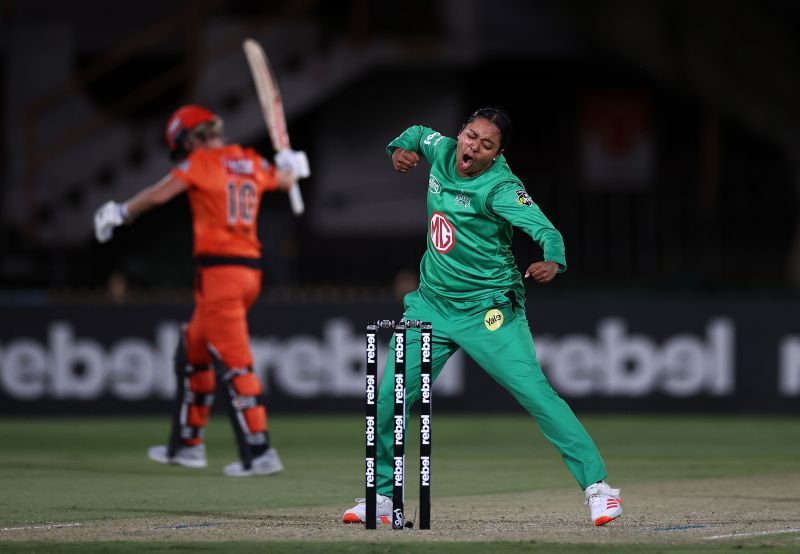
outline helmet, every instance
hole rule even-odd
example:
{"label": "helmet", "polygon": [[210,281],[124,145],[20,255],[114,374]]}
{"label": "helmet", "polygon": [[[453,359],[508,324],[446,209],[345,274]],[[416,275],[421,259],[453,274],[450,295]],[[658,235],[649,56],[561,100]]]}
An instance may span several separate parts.
{"label": "helmet", "polygon": [[216,123],[221,121],[215,114],[203,106],[197,105],[186,105],[176,110],[169,119],[165,127],[165,137],[170,150],[170,157],[175,160],[182,159],[188,155],[184,142],[188,132],[189,132],[199,125],[206,123]]}

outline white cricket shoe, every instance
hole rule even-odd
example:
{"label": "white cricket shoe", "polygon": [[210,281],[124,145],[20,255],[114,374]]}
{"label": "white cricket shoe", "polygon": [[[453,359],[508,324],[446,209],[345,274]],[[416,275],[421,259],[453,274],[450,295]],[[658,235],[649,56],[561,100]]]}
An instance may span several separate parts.
{"label": "white cricket shoe", "polygon": [[[366,519],[366,498],[356,498],[357,504],[345,512],[342,519],[343,523],[364,523]],[[376,507],[376,521],[380,523],[387,524],[391,523],[392,509],[392,499],[383,495],[377,494]]]}
{"label": "white cricket shoe", "polygon": [[177,448],[174,456],[169,458],[168,451],[168,447],[164,445],[153,446],[148,449],[148,457],[155,462],[166,464],[174,464],[189,468],[203,468],[207,466],[206,452],[204,443],[193,446],[182,446]]}
{"label": "white cricket shoe", "polygon": [[263,454],[253,459],[249,470],[244,468],[241,462],[236,462],[226,465],[224,469],[224,475],[236,477],[251,476],[261,476],[274,474],[282,471],[284,467],[278,454],[275,448],[270,448]]}
{"label": "white cricket shoe", "polygon": [[585,490],[586,503],[590,508],[591,514],[591,518],[595,526],[601,526],[610,522],[619,517],[622,513],[622,502],[619,489],[612,489],[606,482],[602,481],[589,486]]}

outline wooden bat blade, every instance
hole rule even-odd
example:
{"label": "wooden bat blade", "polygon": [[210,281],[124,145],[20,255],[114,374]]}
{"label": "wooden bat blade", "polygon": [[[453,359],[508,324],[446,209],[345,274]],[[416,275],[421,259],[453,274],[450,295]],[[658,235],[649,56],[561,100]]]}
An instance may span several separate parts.
{"label": "wooden bat blade", "polygon": [[246,39],[242,45],[251,71],[264,118],[269,132],[272,144],[276,152],[282,150],[291,148],[282,101],[278,84],[267,58],[260,44],[252,39]]}
{"label": "wooden bat blade", "polygon": [[[254,82],[259,102],[273,148],[277,152],[291,149],[290,141],[278,83],[267,57],[259,43],[252,39],[246,39],[242,44]],[[289,190],[289,197],[292,210],[295,215],[303,215],[305,207],[298,183],[296,181]]]}

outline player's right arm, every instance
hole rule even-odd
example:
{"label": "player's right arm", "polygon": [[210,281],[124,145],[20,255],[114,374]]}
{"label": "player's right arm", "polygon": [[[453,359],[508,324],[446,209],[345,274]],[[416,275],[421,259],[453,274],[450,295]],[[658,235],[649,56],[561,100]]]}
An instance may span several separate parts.
{"label": "player's right arm", "polygon": [[131,220],[137,216],[165,203],[187,190],[188,186],[186,182],[180,178],[170,173],[155,184],[142,190],[126,202],[128,216],[126,221]]}
{"label": "player's right arm", "polygon": [[167,202],[188,188],[187,182],[170,173],[155,184],[142,190],[126,202],[120,203],[109,201],[96,210],[94,217],[95,236],[99,242],[104,243],[111,239],[114,228],[132,220],[137,216]]}
{"label": "player's right arm", "polygon": [[417,125],[408,128],[387,145],[387,153],[391,156],[394,169],[400,172],[405,173],[417,165],[419,161],[419,154],[424,155],[428,161],[432,162],[438,148],[445,137],[438,132],[428,127]]}
{"label": "player's right arm", "polygon": [[414,167],[416,167],[419,161],[419,155],[415,152],[398,147],[393,152],[391,157],[393,166],[396,171],[403,173],[405,173]]}

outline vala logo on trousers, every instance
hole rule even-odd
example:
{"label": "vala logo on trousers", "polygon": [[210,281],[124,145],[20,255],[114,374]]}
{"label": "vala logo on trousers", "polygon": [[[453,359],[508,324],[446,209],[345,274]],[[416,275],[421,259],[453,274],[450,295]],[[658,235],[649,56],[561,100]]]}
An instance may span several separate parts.
{"label": "vala logo on trousers", "polygon": [[485,314],[484,319],[484,323],[486,327],[489,331],[494,331],[498,329],[502,326],[503,322],[503,315],[501,311],[497,309],[491,309]]}

